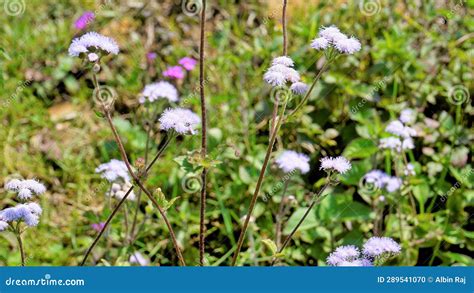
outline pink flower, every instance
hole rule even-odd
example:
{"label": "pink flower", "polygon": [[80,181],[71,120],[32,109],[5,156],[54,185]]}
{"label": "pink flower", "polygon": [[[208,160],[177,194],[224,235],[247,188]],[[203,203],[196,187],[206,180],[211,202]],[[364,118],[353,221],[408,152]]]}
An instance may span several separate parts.
{"label": "pink flower", "polygon": [[157,55],[155,52],[148,52],[146,55],[147,60],[150,62],[151,62],[156,59]]}
{"label": "pink flower", "polygon": [[98,232],[99,232],[104,228],[105,224],[104,222],[99,222],[101,223],[95,223],[91,225],[91,228]]}
{"label": "pink flower", "polygon": [[194,59],[190,57],[185,57],[180,60],[179,59],[179,64],[183,66],[187,71],[189,71],[193,70],[197,63],[198,62]]}
{"label": "pink flower", "polygon": [[185,75],[185,74],[182,67],[180,66],[172,66],[170,67],[169,67],[163,72],[163,76],[168,77],[172,79],[183,79]]}
{"label": "pink flower", "polygon": [[95,17],[94,13],[90,11],[86,11],[75,21],[74,25],[77,30],[82,30],[86,28],[88,24],[94,20],[95,18]]}

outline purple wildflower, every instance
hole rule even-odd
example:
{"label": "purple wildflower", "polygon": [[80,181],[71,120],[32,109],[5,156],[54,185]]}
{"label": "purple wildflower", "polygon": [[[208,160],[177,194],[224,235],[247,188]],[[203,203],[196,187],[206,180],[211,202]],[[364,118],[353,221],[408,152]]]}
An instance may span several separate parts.
{"label": "purple wildflower", "polygon": [[153,62],[157,57],[157,54],[154,52],[148,52],[146,55],[146,57],[149,62]]}
{"label": "purple wildflower", "polygon": [[179,64],[184,67],[187,71],[189,71],[193,70],[197,63],[198,62],[194,59],[190,57],[185,57],[179,60]]}
{"label": "purple wildflower", "polygon": [[77,30],[82,30],[86,28],[88,24],[94,20],[95,19],[95,15],[94,13],[90,11],[86,11],[75,21],[74,25]]}
{"label": "purple wildflower", "polygon": [[185,75],[185,74],[182,67],[180,66],[170,66],[172,67],[168,67],[167,70],[164,71],[163,74],[164,77],[168,77],[172,79],[183,79]]}
{"label": "purple wildflower", "polygon": [[99,232],[104,228],[105,224],[105,222],[99,222],[101,223],[97,223],[91,224],[91,228],[96,231]]}

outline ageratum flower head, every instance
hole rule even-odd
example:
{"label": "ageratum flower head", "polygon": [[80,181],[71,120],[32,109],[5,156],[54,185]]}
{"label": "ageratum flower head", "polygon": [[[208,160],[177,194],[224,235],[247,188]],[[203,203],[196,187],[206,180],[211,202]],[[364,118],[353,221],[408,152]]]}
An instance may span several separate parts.
{"label": "ageratum flower head", "polygon": [[164,81],[158,81],[160,82],[153,83],[146,85],[142,93],[139,101],[143,104],[147,101],[153,102],[159,99],[166,99],[171,102],[175,102],[179,100],[179,95],[177,89],[171,83]]}
{"label": "ageratum flower head", "polygon": [[126,164],[122,161],[120,160],[112,159],[110,162],[99,165],[95,170],[95,172],[101,174],[101,177],[106,179],[110,182],[114,182],[120,179],[124,182],[129,182],[130,178]]}
{"label": "ageratum flower head", "polygon": [[294,63],[292,59],[286,56],[276,57],[272,62],[272,65],[267,71],[264,75],[264,81],[273,86],[281,86],[288,82],[296,83],[300,80],[300,76],[298,72],[294,68],[293,70]]}
{"label": "ageratum flower head", "polygon": [[282,153],[276,160],[278,166],[284,173],[289,173],[296,169],[300,170],[302,174],[306,174],[310,170],[309,161],[310,161],[309,157],[303,154],[294,151],[288,150]]}
{"label": "ageratum flower head", "polygon": [[18,198],[22,200],[26,200],[30,199],[34,195],[39,195],[43,194],[46,190],[45,186],[41,183],[33,179],[21,180],[17,179],[13,179],[6,183],[5,189],[12,191],[18,192]]}
{"label": "ageratum flower head", "polygon": [[401,111],[399,118],[400,121],[406,124],[411,124],[415,122],[417,117],[417,113],[412,109],[405,109]]}
{"label": "ageratum flower head", "polygon": [[159,120],[161,124],[160,127],[161,129],[166,131],[173,130],[180,134],[195,134],[196,128],[200,123],[201,121],[200,117],[190,110],[182,108],[169,108],[162,114]]}
{"label": "ageratum flower head", "polygon": [[302,82],[296,82],[291,85],[290,89],[293,93],[297,95],[301,95],[305,94],[308,90],[308,85]]}
{"label": "ageratum flower head", "polygon": [[333,25],[328,27],[322,27],[319,33],[319,37],[314,39],[311,44],[311,47],[317,50],[325,50],[331,46],[341,53],[350,54],[360,51],[361,47],[361,43],[357,38],[353,37],[348,37],[340,31],[340,29]]}
{"label": "ageratum flower head", "polygon": [[104,55],[111,54],[117,55],[119,52],[119,48],[115,40],[109,37],[107,37],[95,32],[90,32],[85,34],[80,37],[73,39],[68,51],[70,56],[76,57],[82,54],[95,53],[99,52]]}
{"label": "ageratum flower head", "polygon": [[0,218],[5,222],[24,221],[26,225],[31,226],[29,227],[37,226],[39,222],[39,217],[42,213],[41,207],[36,203],[28,203],[26,204],[18,204],[17,206],[5,209],[0,212]]}
{"label": "ageratum flower head", "polygon": [[325,157],[320,160],[321,164],[320,170],[321,169],[327,171],[336,171],[341,174],[345,173],[351,169],[351,163],[345,158],[341,156],[333,158],[334,157]]}
{"label": "ageratum flower head", "polygon": [[403,138],[409,138],[417,135],[416,131],[412,128],[408,126],[405,126],[402,122],[398,120],[393,120],[395,121],[390,122],[385,129],[386,132],[399,136]]}
{"label": "ageratum flower head", "polygon": [[[128,191],[132,186],[133,185],[129,182],[125,182],[121,184],[115,183],[112,184],[112,185],[109,192],[107,194],[108,196],[113,197],[119,200],[120,200],[125,197],[125,196]],[[127,200],[134,201],[136,197],[133,191],[133,190],[127,195]]]}
{"label": "ageratum flower head", "polygon": [[396,255],[400,253],[401,249],[400,245],[391,238],[387,237],[372,237],[364,244],[363,248],[363,252],[365,256],[372,257],[377,257],[382,255],[386,253]]}
{"label": "ageratum flower head", "polygon": [[391,176],[380,170],[372,170],[364,175],[364,180],[368,183],[370,183],[374,185],[377,189],[381,189],[385,188],[388,192],[394,192],[401,188],[402,184],[402,180],[400,178]]}
{"label": "ageratum flower head", "polygon": [[335,251],[330,254],[327,259],[327,263],[332,266],[338,266],[343,262],[351,262],[358,259],[360,255],[360,253],[359,249],[355,246],[351,245],[346,245],[348,246],[342,246],[338,247]]}

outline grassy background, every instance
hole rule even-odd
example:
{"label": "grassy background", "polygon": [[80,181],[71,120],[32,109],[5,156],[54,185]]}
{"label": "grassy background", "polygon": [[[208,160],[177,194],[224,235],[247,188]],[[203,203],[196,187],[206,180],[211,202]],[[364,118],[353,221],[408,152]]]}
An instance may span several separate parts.
{"label": "grassy background", "polygon": [[[323,265],[329,252],[340,244],[359,244],[372,235],[374,218],[381,216],[374,212],[371,202],[359,189],[359,179],[370,169],[393,170],[388,153],[360,146],[361,139],[377,141],[387,122],[397,117],[402,108],[416,108],[422,136],[415,139],[416,147],[409,155],[418,172],[402,193],[389,196],[383,212],[384,235],[400,240],[401,225],[403,253],[390,264],[397,265],[471,265],[474,233],[467,228],[472,223],[474,198],[472,166],[473,116],[472,99],[458,105],[449,102],[450,93],[456,85],[473,92],[473,1],[390,1],[382,1],[373,15],[364,12],[356,1],[303,1],[289,0],[289,53],[306,82],[310,83],[323,59],[308,45],[322,25],[336,24],[343,31],[358,37],[363,45],[360,53],[339,59],[324,76],[300,118],[283,126],[275,150],[291,149],[306,153],[311,157],[312,172],[304,176],[294,175],[288,192],[296,196],[299,203],[291,208],[288,231],[306,205],[309,193],[322,185],[318,161],[322,156],[349,153],[355,167],[310,216],[287,249],[284,263],[290,265]],[[105,120],[96,115],[91,97],[92,85],[89,72],[83,70],[79,60],[68,56],[67,47],[78,33],[73,27],[74,20],[87,10],[95,11],[96,19],[88,28],[118,40],[122,53],[107,59],[99,77],[101,83],[113,87],[118,94],[115,119],[132,160],[143,156],[146,135],[140,120],[143,113],[136,100],[145,84],[161,79],[161,72],[184,56],[198,57],[199,17],[184,14],[179,1],[147,1],[145,6],[138,1],[26,1],[23,13],[17,16],[0,13],[0,83],[1,87],[0,130],[0,177],[7,178],[13,174],[41,180],[48,186],[48,193],[39,199],[44,210],[39,227],[25,231],[28,265],[77,265],[96,232],[89,225],[105,220],[111,209],[104,194],[108,186],[94,171],[99,164],[120,156]],[[207,36],[206,90],[209,101],[210,133],[209,144],[211,157],[222,162],[210,170],[207,221],[207,264],[226,265],[240,229],[240,219],[246,212],[268,142],[268,121],[272,108],[270,88],[263,83],[262,77],[272,58],[282,54],[281,1],[222,1],[210,1]],[[171,146],[148,180],[149,188],[161,188],[168,198],[180,197],[168,212],[189,265],[198,264],[199,194],[185,191],[183,186],[194,175],[178,165],[179,159],[200,148],[200,136],[182,138]],[[168,265],[177,263],[165,226],[147,202],[142,201],[139,220],[145,223],[133,248],[123,244],[123,212],[117,217],[108,236],[94,251],[94,261],[101,264],[126,265],[131,252],[138,250],[151,259],[153,264]],[[281,193],[277,192],[267,201],[259,200],[255,212],[255,222],[247,236],[240,264],[267,265],[271,254],[260,241],[274,237],[274,219]],[[198,73],[195,69],[178,86],[183,104],[198,111]],[[14,236],[8,233],[0,233],[0,265],[19,265],[19,254]],[[283,175],[272,165],[262,189],[267,195],[282,181]],[[1,190],[0,209],[14,204],[14,195]],[[145,54],[150,51],[156,52],[159,56],[151,67],[147,64]],[[414,192],[417,211],[410,209],[407,192]],[[433,119],[439,127],[430,127],[424,118]],[[397,208],[402,212],[402,223],[396,215]],[[128,210],[134,209],[135,204],[129,201]],[[368,94],[370,99],[358,106]],[[158,143],[161,134],[157,134],[154,143]]]}

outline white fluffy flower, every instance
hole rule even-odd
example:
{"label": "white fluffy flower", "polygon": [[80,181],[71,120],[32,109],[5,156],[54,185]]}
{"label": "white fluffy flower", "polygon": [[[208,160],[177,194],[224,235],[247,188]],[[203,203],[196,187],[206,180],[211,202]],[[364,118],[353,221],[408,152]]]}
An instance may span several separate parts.
{"label": "white fluffy flower", "polygon": [[411,137],[407,137],[409,138],[405,138],[402,142],[402,149],[404,150],[409,149],[413,149],[415,148],[413,140]]}
{"label": "white fluffy flower", "polygon": [[[126,182],[122,184],[114,183],[113,182],[112,186],[107,194],[108,196],[113,197],[119,200],[120,200],[125,196],[127,192],[132,186],[131,182]],[[134,190],[132,190],[127,197],[127,200],[134,201],[136,197],[133,191]]]}
{"label": "white fluffy flower", "polygon": [[414,165],[410,163],[408,163],[405,168],[404,172],[406,176],[412,176],[416,175],[416,173],[414,169],[415,169]]}
{"label": "white fluffy flower", "polygon": [[317,50],[323,50],[327,48],[330,44],[329,40],[323,37],[318,37],[313,40],[311,44],[311,47]]}
{"label": "white fluffy flower", "polygon": [[415,122],[416,120],[416,113],[414,110],[410,109],[404,109],[403,111],[402,109],[399,119],[400,121],[406,124],[411,124]]}
{"label": "white fluffy flower", "polygon": [[32,179],[22,180],[17,179],[13,179],[6,183],[5,189],[12,191],[18,192],[18,198],[22,200],[26,200],[31,198],[34,194],[39,195],[43,194],[46,190],[45,186],[41,183],[37,181]]}
{"label": "white fluffy flower", "polygon": [[294,62],[293,61],[290,57],[286,56],[281,56],[273,59],[272,64],[273,65],[279,65],[277,64],[283,65],[287,67],[292,67],[294,66]]}
{"label": "white fluffy flower", "polygon": [[387,253],[392,254],[396,254],[400,253],[401,249],[400,245],[390,238],[386,237],[372,237],[365,243],[363,247],[363,251],[364,255],[371,257],[377,257],[383,254]]}
{"label": "white fluffy flower", "polygon": [[402,180],[399,178],[395,177],[391,177],[387,175],[388,176],[384,178],[385,189],[389,192],[391,193],[396,191],[400,189],[402,185]]}
{"label": "white fluffy flower", "polygon": [[320,170],[321,169],[322,169],[326,171],[334,170],[340,173],[340,174],[344,174],[345,173],[351,169],[351,163],[345,158],[341,156],[335,158],[329,157],[325,157],[320,160],[321,164]]}
{"label": "white fluffy flower", "polygon": [[[100,50],[104,52],[109,53],[116,55],[119,53],[119,48],[115,40],[111,38],[107,37],[95,32],[89,32],[78,38],[73,39],[68,51],[70,56],[76,57],[83,53],[90,53],[91,49]],[[94,53],[94,51],[91,52]]]}
{"label": "white fluffy flower", "polygon": [[130,178],[128,170],[126,165],[125,162],[124,162],[120,160],[112,159],[110,162],[99,165],[95,170],[96,173],[100,173],[102,177],[106,179],[110,182],[114,182],[120,179],[124,182],[126,182],[130,181]]}
{"label": "white fluffy flower", "polygon": [[353,37],[348,38],[346,37],[339,37],[341,38],[336,38],[334,41],[334,45],[339,52],[349,54],[353,54],[356,52],[360,51],[361,47],[361,44],[357,38]]}
{"label": "white fluffy flower", "polygon": [[346,246],[341,246],[335,249],[335,251],[330,254],[327,259],[327,263],[332,266],[339,266],[341,263],[346,262],[351,262],[358,259],[360,255],[360,252],[358,248],[352,245],[348,245]]}
{"label": "white fluffy flower", "polygon": [[176,88],[170,83],[165,81],[158,81],[160,82],[153,83],[146,85],[141,95],[143,99],[140,99],[140,102],[143,103],[148,99],[148,101],[152,102],[158,99],[163,98],[167,99],[171,102],[175,102],[178,101],[178,92]]}
{"label": "white fluffy flower", "polygon": [[201,121],[200,117],[190,110],[181,108],[175,108],[173,109],[169,108],[162,114],[159,120],[161,124],[160,128],[166,131],[173,130],[180,134],[195,134],[196,127],[198,126]]}
{"label": "white fluffy flower", "polygon": [[402,185],[402,181],[400,178],[391,176],[380,170],[372,170],[364,175],[364,179],[367,183],[371,183],[372,184],[378,189],[380,189],[384,188],[389,192],[394,192],[399,189]]}
{"label": "white fluffy flower", "polygon": [[308,85],[302,82],[296,82],[291,85],[290,89],[294,94],[298,95],[302,95],[306,93],[308,89]]}
{"label": "white fluffy flower", "polygon": [[333,42],[338,39],[340,38],[347,37],[342,33],[340,32],[339,28],[333,25],[330,26],[321,28],[320,33],[319,31],[319,36],[329,41],[329,42]]}
{"label": "white fluffy flower", "polygon": [[401,149],[401,147],[402,143],[400,139],[396,137],[387,137],[389,138],[384,138],[380,139],[379,147],[383,149],[391,149],[399,152]]}
{"label": "white fluffy flower", "polygon": [[289,173],[296,169],[300,170],[302,174],[308,173],[310,169],[309,162],[310,161],[309,157],[303,154],[288,150],[283,152],[276,160],[278,167],[284,171],[282,172]]}
{"label": "white fluffy flower", "polygon": [[390,122],[385,129],[386,132],[405,138],[410,138],[408,137],[416,136],[416,131],[412,128],[408,126],[406,126],[401,122],[399,120],[395,120],[391,122]]}
{"label": "white fluffy flower", "polygon": [[285,65],[281,64],[273,64],[267,71],[264,75],[264,80],[269,84],[273,86],[281,86],[285,84],[285,82],[289,81],[293,83],[300,81],[300,76],[298,72],[294,69]]}
{"label": "white fluffy flower", "polygon": [[285,80],[285,76],[282,72],[272,71],[267,71],[264,75],[264,80],[269,84],[276,87],[277,86],[281,86],[285,84],[286,78]]}

